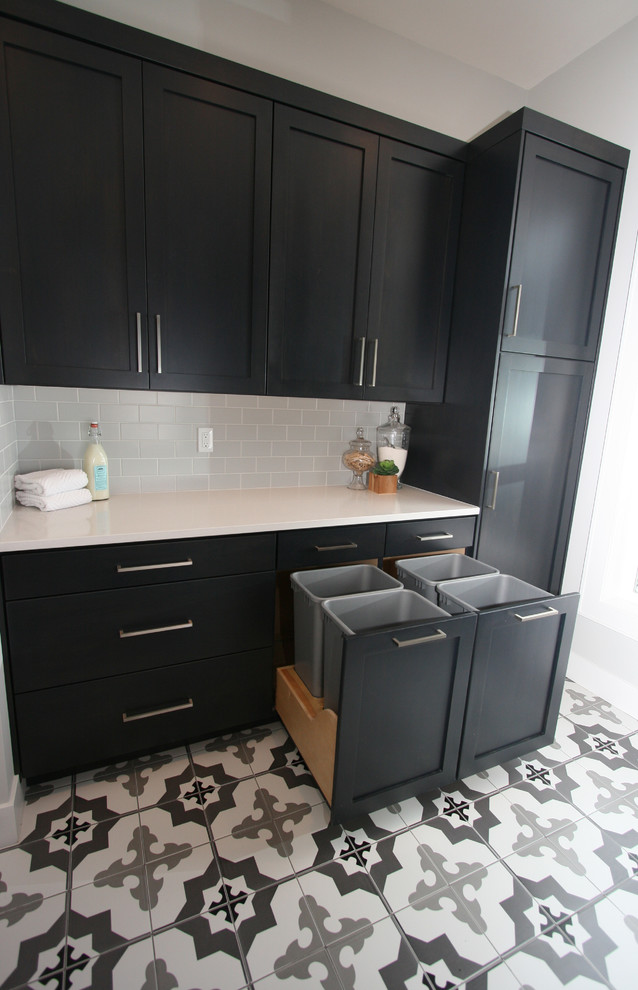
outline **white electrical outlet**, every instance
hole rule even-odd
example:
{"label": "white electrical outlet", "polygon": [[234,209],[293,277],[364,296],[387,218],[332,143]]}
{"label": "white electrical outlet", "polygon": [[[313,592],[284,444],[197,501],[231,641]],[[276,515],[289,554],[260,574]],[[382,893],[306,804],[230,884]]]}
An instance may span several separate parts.
{"label": "white electrical outlet", "polygon": [[213,428],[205,427],[200,427],[198,430],[198,453],[212,453],[213,449]]}

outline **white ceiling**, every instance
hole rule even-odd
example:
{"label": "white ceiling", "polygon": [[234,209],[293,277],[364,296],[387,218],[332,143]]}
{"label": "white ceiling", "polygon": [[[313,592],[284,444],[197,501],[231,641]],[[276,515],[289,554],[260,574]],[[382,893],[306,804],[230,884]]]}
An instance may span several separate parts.
{"label": "white ceiling", "polygon": [[323,0],[333,6],[382,28],[527,89],[531,88],[637,16],[638,0]]}

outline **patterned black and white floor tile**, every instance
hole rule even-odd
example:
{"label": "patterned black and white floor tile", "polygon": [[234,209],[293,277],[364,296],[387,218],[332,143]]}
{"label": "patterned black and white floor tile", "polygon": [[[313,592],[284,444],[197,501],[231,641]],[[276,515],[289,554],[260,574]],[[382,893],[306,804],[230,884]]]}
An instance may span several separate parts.
{"label": "patterned black and white floor tile", "polygon": [[638,966],[638,722],[570,681],[566,687],[555,743],[536,752],[341,825],[331,824],[329,808],[282,725],[277,722],[30,787],[18,846],[0,850],[0,987],[4,990],[72,990],[76,988],[266,990],[376,990],[588,990],[636,990]]}

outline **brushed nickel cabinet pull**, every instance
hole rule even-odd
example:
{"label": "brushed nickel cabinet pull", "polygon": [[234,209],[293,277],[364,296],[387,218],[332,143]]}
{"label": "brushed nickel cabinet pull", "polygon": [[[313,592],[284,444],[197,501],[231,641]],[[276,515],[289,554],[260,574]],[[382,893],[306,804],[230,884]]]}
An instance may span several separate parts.
{"label": "brushed nickel cabinet pull", "polygon": [[154,627],[145,629],[127,631],[120,629],[119,634],[120,639],[166,632],[183,629],[189,629],[193,627],[193,621],[189,619],[182,623],[158,627]]}
{"label": "brushed nickel cabinet pull", "polygon": [[514,318],[512,331],[504,334],[505,337],[509,337],[511,338],[516,337],[517,333],[520,311],[522,291],[522,284],[517,284],[512,286],[516,291],[516,300]]}
{"label": "brushed nickel cabinet pull", "polygon": [[189,698],[184,701],[169,705],[143,711],[128,713],[122,713],[122,719],[123,723],[133,722],[134,721],[153,717],[164,714],[194,708],[193,699]]}
{"label": "brushed nickel cabinet pull", "polygon": [[156,327],[156,337],[157,359],[157,373],[162,375],[162,352],[161,329],[161,321],[160,316],[158,313],[155,317]]}
{"label": "brushed nickel cabinet pull", "polygon": [[141,312],[136,312],[136,329],[137,351],[137,372],[141,374],[143,370],[142,361],[142,340],[141,317]]}
{"label": "brushed nickel cabinet pull", "polygon": [[373,358],[372,379],[370,383],[370,387],[376,387],[377,369],[378,347],[379,342],[377,337],[374,340]]}
{"label": "brushed nickel cabinet pull", "polygon": [[437,533],[428,535],[417,535],[416,539],[422,542],[434,541],[435,540],[445,540],[454,538],[452,534],[446,532]]}
{"label": "brushed nickel cabinet pull", "polygon": [[345,543],[346,544],[327,546],[319,546],[315,545],[314,548],[315,550],[320,552],[325,551],[335,550],[350,549],[354,549],[358,546],[355,542]]}
{"label": "brushed nickel cabinet pull", "polygon": [[492,498],[491,502],[485,507],[491,510],[495,510],[496,506],[496,501],[499,483],[500,475],[500,471],[494,470],[490,472],[494,477],[494,484]]}
{"label": "brushed nickel cabinet pull", "polygon": [[357,386],[362,387],[363,385],[364,368],[365,358],[365,337],[360,337],[359,339],[361,346],[360,358],[359,373],[359,377],[356,383]]}
{"label": "brushed nickel cabinet pull", "polygon": [[138,565],[125,565],[117,564],[116,568],[118,573],[122,573],[179,567],[192,566],[193,562],[189,557],[188,559],[179,561],[152,564]]}
{"label": "brushed nickel cabinet pull", "polygon": [[545,611],[524,616],[514,613],[514,617],[521,622],[525,622],[537,619],[549,617],[550,616],[559,614],[559,611],[549,606],[545,606]]}
{"label": "brushed nickel cabinet pull", "polygon": [[397,647],[405,647],[422,644],[445,639],[447,638],[447,634],[441,630],[437,629],[436,633],[426,636],[405,640],[399,640],[393,636],[392,640]]}

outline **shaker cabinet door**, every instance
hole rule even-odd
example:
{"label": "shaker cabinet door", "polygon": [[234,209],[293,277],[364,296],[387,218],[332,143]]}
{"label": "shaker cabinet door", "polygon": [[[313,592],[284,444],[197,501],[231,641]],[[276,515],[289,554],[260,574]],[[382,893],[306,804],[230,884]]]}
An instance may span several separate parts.
{"label": "shaker cabinet door", "polygon": [[7,21],[1,27],[0,148],[0,314],[5,381],[11,384],[76,385],[139,388],[148,386],[144,316],[146,311],[143,152],[141,65],[136,59]]}
{"label": "shaker cabinet door", "polygon": [[338,398],[361,398],[363,390],[366,334],[373,228],[378,136],[341,123],[298,110],[277,106],[275,112],[268,380],[269,394]]}
{"label": "shaker cabinet door", "polygon": [[397,396],[406,401],[441,401],[443,397],[462,191],[463,164],[428,151],[382,138],[380,142],[369,321],[366,349],[365,393],[371,399],[393,401]]}
{"label": "shaker cabinet door", "polygon": [[524,148],[502,342],[504,350],[587,360],[596,359],[610,272],[623,178],[623,169],[533,134],[526,134]]}
{"label": "shaker cabinet door", "polygon": [[505,573],[512,574],[536,586],[556,593],[560,587],[575,495],[593,373],[592,364],[526,355],[502,354],[499,366],[484,502],[480,520],[477,556]]}
{"label": "shaker cabinet door", "polygon": [[151,386],[159,389],[259,394],[265,391],[272,108],[269,101],[172,70],[144,64],[145,149],[148,246],[148,279]]}

